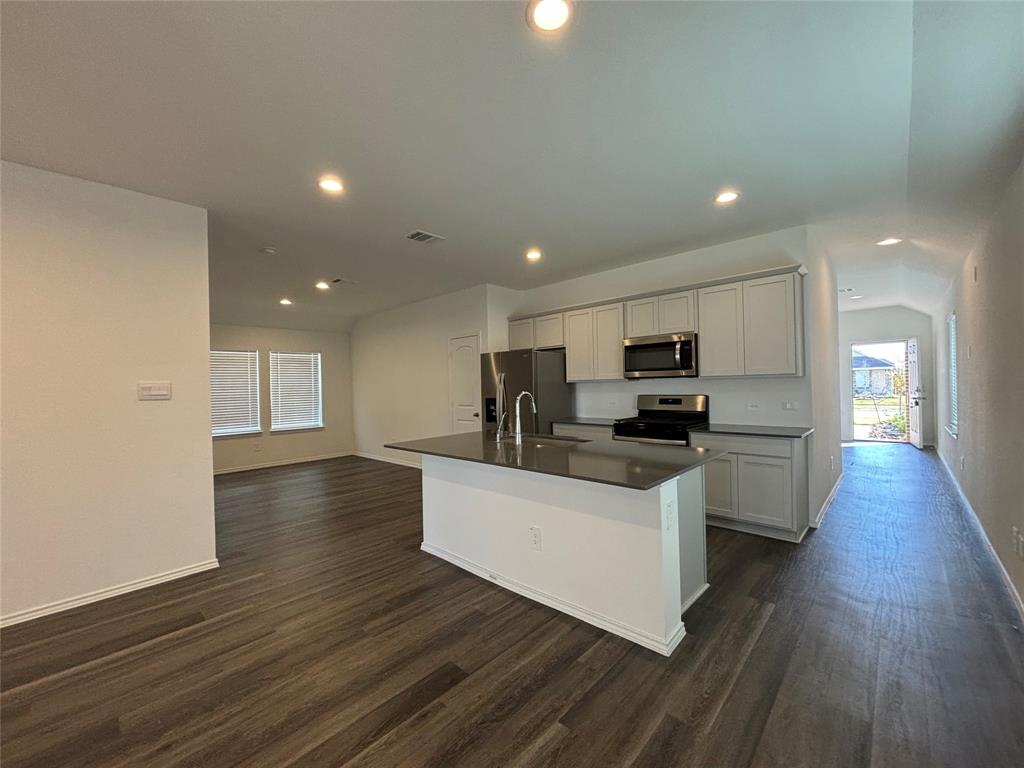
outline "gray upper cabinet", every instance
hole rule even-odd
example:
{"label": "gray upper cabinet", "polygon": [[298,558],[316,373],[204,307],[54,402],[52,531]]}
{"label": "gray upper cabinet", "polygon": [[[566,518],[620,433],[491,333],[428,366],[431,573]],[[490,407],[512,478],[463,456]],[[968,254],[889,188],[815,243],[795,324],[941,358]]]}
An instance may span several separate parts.
{"label": "gray upper cabinet", "polygon": [[798,325],[795,274],[743,281],[744,327],[744,367],[746,375],[795,375],[802,372],[802,347]]}
{"label": "gray upper cabinet", "polygon": [[690,290],[671,294],[662,295],[658,297],[659,324],[659,333],[677,333],[697,331],[698,325],[696,291]]}
{"label": "gray upper cabinet", "polygon": [[698,347],[698,372],[700,376],[735,376],[744,374],[744,312],[742,283],[734,283],[699,289],[698,294],[698,303],[701,326]]}
{"label": "gray upper cabinet", "polygon": [[698,375],[703,377],[774,376],[800,376],[804,374],[803,277],[796,270],[782,273],[631,299],[623,302],[591,306],[509,322],[509,348],[567,348],[567,381],[619,380],[623,376],[622,339],[676,333],[698,332]]}
{"label": "gray upper cabinet", "polygon": [[564,346],[564,317],[562,313],[558,313],[534,319],[534,346],[538,349],[558,348]]}
{"label": "gray upper cabinet", "polygon": [[594,380],[594,308],[586,308],[565,313],[566,379],[569,382]]}
{"label": "gray upper cabinet", "polygon": [[534,346],[534,320],[530,317],[529,319],[510,321],[508,325],[509,349],[532,349]]}
{"label": "gray upper cabinet", "polygon": [[654,296],[625,302],[626,326],[626,336],[630,338],[659,334],[659,316],[658,297]]}
{"label": "gray upper cabinet", "polygon": [[626,326],[626,336],[630,338],[661,334],[688,332],[697,330],[696,291],[691,290],[677,293],[646,297],[625,302]]}
{"label": "gray upper cabinet", "polygon": [[799,274],[789,273],[710,287],[698,290],[698,303],[701,328],[698,348],[700,376],[803,375],[803,344],[802,283]]}

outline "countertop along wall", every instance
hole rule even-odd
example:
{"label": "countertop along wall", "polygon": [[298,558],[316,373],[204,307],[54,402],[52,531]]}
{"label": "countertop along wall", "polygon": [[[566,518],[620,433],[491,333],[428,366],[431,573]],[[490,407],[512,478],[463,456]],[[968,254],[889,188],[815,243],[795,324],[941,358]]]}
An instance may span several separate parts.
{"label": "countertop along wall", "polygon": [[852,371],[851,344],[874,340],[887,341],[917,337],[919,347],[919,369],[925,397],[922,409],[922,438],[926,445],[936,445],[935,416],[935,374],[932,334],[932,319],[929,315],[901,306],[895,306],[863,310],[841,312],[839,316],[839,359],[841,375],[840,388],[842,407],[842,435],[844,440],[853,440],[852,419]]}
{"label": "countertop along wall", "polygon": [[[2,360],[2,610],[3,622],[22,620],[216,566],[208,369],[209,317],[206,210],[4,161],[2,165]],[[171,401],[138,401],[137,381],[168,380],[172,385]]]}
{"label": "countertop along wall", "polygon": [[[349,334],[234,325],[211,325],[210,348],[222,350],[258,350],[262,434],[256,435],[232,436],[213,438],[213,466],[216,473],[336,457],[346,455],[354,451],[351,349]],[[269,355],[270,350],[289,352],[321,352],[323,428],[271,433]]]}
{"label": "countertop along wall", "polygon": [[[1024,328],[1024,165],[1015,172],[981,244],[966,258],[962,270],[933,320],[933,336],[935,340],[938,450],[974,510],[1019,595],[1024,595],[1024,559],[1015,554],[1011,537],[1013,525],[1024,531],[1024,399],[1021,395],[1024,378],[1024,357],[1019,348]],[[946,316],[954,310],[958,316],[958,390],[959,431],[956,439],[945,430],[949,420],[949,367]]]}

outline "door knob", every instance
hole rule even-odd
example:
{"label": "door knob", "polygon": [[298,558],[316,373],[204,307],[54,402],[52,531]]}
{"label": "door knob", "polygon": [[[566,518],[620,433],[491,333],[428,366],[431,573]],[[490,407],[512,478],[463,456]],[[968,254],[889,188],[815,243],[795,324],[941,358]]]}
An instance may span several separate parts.
{"label": "door knob", "polygon": [[479,412],[474,412],[473,415],[474,418],[478,418],[479,416]]}

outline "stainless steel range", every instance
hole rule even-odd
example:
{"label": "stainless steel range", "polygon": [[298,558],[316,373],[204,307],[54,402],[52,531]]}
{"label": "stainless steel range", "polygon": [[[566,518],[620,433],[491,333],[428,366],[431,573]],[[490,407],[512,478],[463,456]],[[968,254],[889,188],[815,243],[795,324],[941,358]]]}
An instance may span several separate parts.
{"label": "stainless steel range", "polygon": [[709,425],[708,395],[637,395],[638,416],[616,420],[613,427],[614,440],[688,446],[690,430]]}

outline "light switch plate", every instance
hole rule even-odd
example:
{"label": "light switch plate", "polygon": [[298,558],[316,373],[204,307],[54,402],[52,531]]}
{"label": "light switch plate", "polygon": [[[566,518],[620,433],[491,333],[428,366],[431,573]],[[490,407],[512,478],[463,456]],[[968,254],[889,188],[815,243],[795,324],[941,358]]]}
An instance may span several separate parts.
{"label": "light switch plate", "polygon": [[172,400],[172,383],[169,381],[139,381],[137,384],[137,399],[141,401]]}

